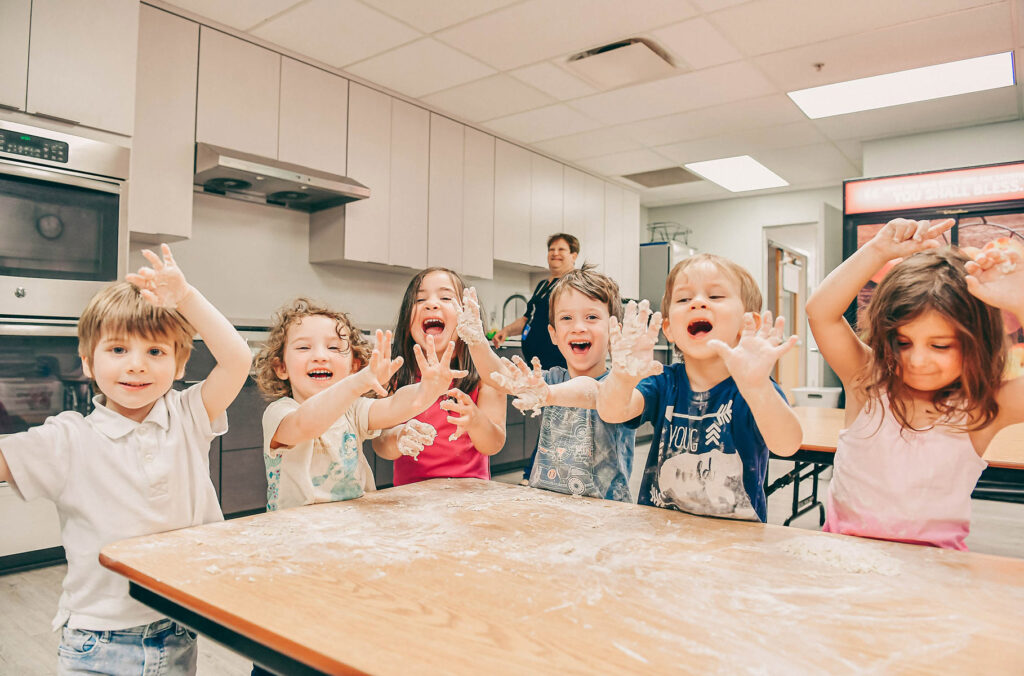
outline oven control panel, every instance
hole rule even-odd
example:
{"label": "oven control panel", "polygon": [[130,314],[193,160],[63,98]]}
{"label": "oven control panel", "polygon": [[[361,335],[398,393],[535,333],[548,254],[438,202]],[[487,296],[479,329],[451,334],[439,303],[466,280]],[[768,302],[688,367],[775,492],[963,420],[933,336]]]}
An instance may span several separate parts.
{"label": "oven control panel", "polygon": [[0,153],[6,153],[55,162],[68,163],[68,143],[15,131],[0,129]]}

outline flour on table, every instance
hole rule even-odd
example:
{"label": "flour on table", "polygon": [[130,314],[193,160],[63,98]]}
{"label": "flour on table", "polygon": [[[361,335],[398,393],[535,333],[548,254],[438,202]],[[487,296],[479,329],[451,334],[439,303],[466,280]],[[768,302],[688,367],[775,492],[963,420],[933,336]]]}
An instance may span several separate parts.
{"label": "flour on table", "polygon": [[782,542],[782,549],[788,553],[806,561],[819,563],[851,573],[875,573],[892,576],[900,573],[900,564],[898,560],[880,551],[870,544],[837,537],[800,537]]}

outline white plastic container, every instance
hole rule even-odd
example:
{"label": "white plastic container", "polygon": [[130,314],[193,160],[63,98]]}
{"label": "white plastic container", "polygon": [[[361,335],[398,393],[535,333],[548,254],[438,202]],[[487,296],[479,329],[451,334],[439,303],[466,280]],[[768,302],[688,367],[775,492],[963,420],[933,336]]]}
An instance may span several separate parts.
{"label": "white plastic container", "polygon": [[796,406],[805,406],[835,408],[838,406],[839,397],[842,391],[842,387],[800,387],[792,389]]}
{"label": "white plastic container", "polygon": [[55,414],[62,410],[62,382],[54,378],[0,378],[0,402],[9,415],[23,417],[43,417]]}

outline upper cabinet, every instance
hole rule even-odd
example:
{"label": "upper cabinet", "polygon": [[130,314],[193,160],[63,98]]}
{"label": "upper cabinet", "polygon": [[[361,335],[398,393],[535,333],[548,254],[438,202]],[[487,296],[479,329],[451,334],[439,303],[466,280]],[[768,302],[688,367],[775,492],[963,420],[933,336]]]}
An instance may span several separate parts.
{"label": "upper cabinet", "polygon": [[581,243],[581,250],[578,260],[592,263],[603,269],[605,258],[605,206],[604,183],[601,179],[588,174],[583,177],[583,198],[584,226],[583,235],[580,239]]}
{"label": "upper cabinet", "polygon": [[[370,198],[345,205],[344,240],[344,252],[332,252],[332,260],[349,260],[387,264],[390,238],[388,228],[390,222],[391,96],[355,83],[350,86],[349,117],[348,172],[370,189]],[[327,255],[327,252],[315,252],[311,250],[311,255]]]}
{"label": "upper cabinet", "polygon": [[622,265],[620,271],[620,293],[622,297],[636,299],[639,295],[639,256],[640,234],[640,210],[639,195],[629,190],[622,190],[622,233],[621,237]]}
{"label": "upper cabinet", "polygon": [[165,241],[191,237],[194,155],[196,80],[199,51],[199,24],[148,6],[142,6],[139,19],[138,84],[137,88],[128,209],[129,229],[147,239]]}
{"label": "upper cabinet", "polygon": [[24,0],[4,0],[0,7],[0,103],[24,110],[29,113],[130,136],[133,132],[139,13],[139,0],[32,0],[27,48],[27,88],[13,81],[19,72],[24,76],[25,57],[19,54],[26,47]]}
{"label": "upper cabinet", "polygon": [[0,107],[24,110],[26,100],[31,12],[31,0],[3,0],[0,4]]}
{"label": "upper cabinet", "polygon": [[603,272],[620,283],[620,294],[624,285],[623,272],[623,260],[624,256],[622,231],[623,227],[623,188],[610,183],[604,183],[605,213],[605,235],[604,239],[605,253]]}
{"label": "upper cabinet", "polygon": [[347,172],[348,95],[348,80],[290,58],[282,57],[281,62],[278,151],[277,158],[283,161],[342,175]]}
{"label": "upper cabinet", "polygon": [[547,268],[547,238],[551,235],[561,232],[563,228],[563,164],[531,152],[531,214],[529,259],[532,266]]}
{"label": "upper cabinet", "polygon": [[493,259],[523,265],[531,265],[531,155],[530,151],[498,139],[495,143],[494,194],[494,226]]}
{"label": "upper cabinet", "polygon": [[276,159],[278,146],[279,88],[281,80],[281,55],[204,26],[201,29],[195,140]]}
{"label": "upper cabinet", "polygon": [[400,100],[393,98],[391,110],[392,116],[390,154],[390,219],[388,223],[377,227],[387,227],[390,238],[388,264],[417,269],[427,266],[430,127],[430,115],[428,111]]}
{"label": "upper cabinet", "polygon": [[493,248],[495,216],[495,139],[491,135],[465,126],[464,131],[463,201],[462,269],[465,274],[486,279],[493,278]]}

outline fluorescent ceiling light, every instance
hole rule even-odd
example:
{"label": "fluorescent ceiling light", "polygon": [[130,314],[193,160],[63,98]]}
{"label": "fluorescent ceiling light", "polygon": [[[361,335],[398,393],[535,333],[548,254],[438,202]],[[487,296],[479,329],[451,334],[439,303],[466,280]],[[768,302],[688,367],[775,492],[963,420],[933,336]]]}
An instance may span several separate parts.
{"label": "fluorescent ceiling light", "polygon": [[1013,52],[997,54],[919,68],[789,92],[789,96],[809,118],[813,119],[922,101],[1014,85]]}
{"label": "fluorescent ceiling light", "polygon": [[739,156],[707,161],[685,164],[685,168],[733,192],[755,190],[789,185],[789,183],[749,156]]}

